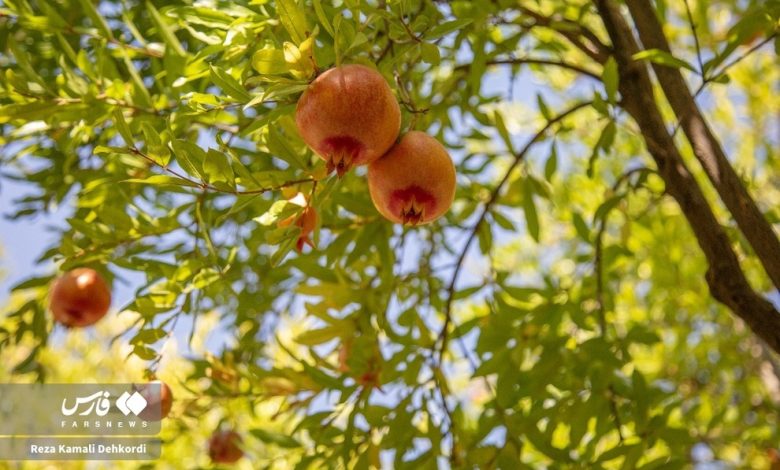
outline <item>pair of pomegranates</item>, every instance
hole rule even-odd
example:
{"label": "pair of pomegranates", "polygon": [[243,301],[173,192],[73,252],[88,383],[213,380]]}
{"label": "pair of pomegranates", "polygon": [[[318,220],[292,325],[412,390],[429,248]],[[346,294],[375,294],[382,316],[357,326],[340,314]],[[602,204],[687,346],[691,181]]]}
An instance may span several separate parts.
{"label": "pair of pomegranates", "polygon": [[388,84],[381,74],[366,66],[353,64],[333,68],[318,76],[304,92],[298,102],[296,113],[296,124],[303,139],[311,149],[327,162],[328,172],[336,170],[340,177],[354,165],[368,165],[368,186],[373,203],[380,213],[393,222],[412,225],[429,223],[446,213],[454,199],[456,184],[455,167],[445,148],[435,139],[421,131],[409,131],[398,140],[401,122],[400,108]]}

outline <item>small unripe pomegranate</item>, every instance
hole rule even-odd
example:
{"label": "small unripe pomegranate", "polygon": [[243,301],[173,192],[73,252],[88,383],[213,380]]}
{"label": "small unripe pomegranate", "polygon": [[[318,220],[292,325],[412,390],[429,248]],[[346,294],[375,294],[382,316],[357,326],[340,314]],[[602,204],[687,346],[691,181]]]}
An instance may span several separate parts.
{"label": "small unripe pomegranate", "polygon": [[287,227],[293,224],[301,228],[301,232],[296,243],[296,249],[299,253],[302,252],[304,245],[308,245],[312,248],[315,248],[314,244],[310,237],[316,228],[319,218],[316,209],[310,206],[306,206],[301,212],[300,214],[294,215],[278,222],[278,227]]}
{"label": "small unripe pomegranate", "polygon": [[137,388],[139,392],[147,401],[147,407],[138,415],[143,419],[149,421],[158,421],[168,416],[172,407],[173,399],[173,394],[169,387],[166,383],[159,381],[155,381],[148,384],[143,384]]}
{"label": "small unripe pomegranate", "polygon": [[241,439],[240,435],[234,431],[230,430],[228,431],[218,431],[213,434],[209,441],[209,448],[208,450],[210,459],[215,463],[234,463],[243,457],[243,452],[240,447]]}
{"label": "small unripe pomegranate", "polygon": [[299,99],[296,112],[296,124],[303,139],[311,149],[327,162],[328,173],[335,169],[340,177],[354,165],[368,164],[383,155],[394,143],[399,133],[401,120],[400,108],[389,85],[381,74],[366,66],[353,64],[329,69],[312,82]]}
{"label": "small unripe pomegranate", "polygon": [[50,309],[56,321],[68,327],[85,327],[93,324],[106,315],[110,306],[111,294],[106,282],[98,272],[89,268],[78,268],[64,274],[53,283],[50,293]]}
{"label": "small unripe pomegranate", "polygon": [[411,225],[430,223],[447,212],[454,199],[456,184],[456,174],[454,165],[444,146],[431,136],[419,131],[411,131],[403,136],[398,144],[392,147],[386,155],[370,164],[368,172],[368,184],[371,197],[376,208],[382,215],[393,222]]}

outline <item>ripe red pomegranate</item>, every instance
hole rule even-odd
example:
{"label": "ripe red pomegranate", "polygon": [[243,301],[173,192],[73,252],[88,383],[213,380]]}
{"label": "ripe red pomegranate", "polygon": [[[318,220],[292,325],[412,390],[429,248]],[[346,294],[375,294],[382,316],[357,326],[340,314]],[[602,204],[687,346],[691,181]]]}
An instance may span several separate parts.
{"label": "ripe red pomegranate", "polygon": [[143,419],[149,421],[158,421],[168,416],[172,407],[173,395],[169,387],[166,383],[159,381],[154,381],[150,383],[141,385],[137,388],[139,392],[147,401],[147,407],[138,415]]}
{"label": "ripe red pomegranate", "polygon": [[389,85],[380,73],[364,65],[345,65],[327,70],[313,81],[299,99],[296,112],[296,123],[302,137],[310,148],[327,162],[328,173],[335,169],[340,177],[354,165],[368,164],[381,156],[393,145],[399,133],[401,120],[400,108]]}
{"label": "ripe red pomegranate", "polygon": [[243,457],[243,451],[240,447],[241,439],[240,435],[234,431],[230,430],[228,431],[218,431],[213,434],[209,441],[209,456],[214,463],[234,463]]}
{"label": "ripe red pomegranate", "polygon": [[393,222],[414,225],[429,223],[446,213],[454,199],[456,184],[456,174],[454,165],[444,146],[431,136],[419,131],[411,131],[403,136],[398,144],[392,147],[388,153],[371,164],[368,171],[368,182],[371,198],[378,211],[385,217]]}
{"label": "ripe red pomegranate", "polygon": [[56,321],[68,327],[85,327],[95,323],[106,315],[110,306],[111,294],[107,284],[97,271],[89,268],[78,268],[64,274],[53,283],[50,293],[50,309]]}

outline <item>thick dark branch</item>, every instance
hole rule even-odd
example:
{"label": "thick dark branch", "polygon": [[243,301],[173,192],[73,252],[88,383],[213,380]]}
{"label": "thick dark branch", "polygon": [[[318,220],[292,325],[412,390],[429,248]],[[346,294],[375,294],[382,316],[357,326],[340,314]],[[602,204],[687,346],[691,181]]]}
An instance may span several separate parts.
{"label": "thick dark branch", "polygon": [[653,94],[653,87],[645,64],[632,60],[632,55],[638,52],[638,45],[629,26],[612,0],[597,0],[598,8],[614,46],[615,56],[620,76],[620,90],[625,108],[638,124],[650,154],[657,164],[659,173],[666,183],[666,191],[677,201],[693,232],[709,264],[706,280],[713,296],[746,322],[755,333],[769,344],[775,351],[780,352],[780,313],[765,299],[753,291],[746,279],[728,237],[716,218],[701,189],[687,167],[666,127]]}
{"label": "thick dark branch", "polygon": [[[780,289],[780,241],[730,164],[720,143],[711,130],[695,101],[682,75],[678,69],[654,63],[653,68],[662,88],[686,135],[693,148],[694,153],[745,237],[752,247],[776,288]],[[636,25],[642,44],[649,49],[657,49],[671,53],[670,47],[661,25],[649,0],[628,0],[627,4]]]}

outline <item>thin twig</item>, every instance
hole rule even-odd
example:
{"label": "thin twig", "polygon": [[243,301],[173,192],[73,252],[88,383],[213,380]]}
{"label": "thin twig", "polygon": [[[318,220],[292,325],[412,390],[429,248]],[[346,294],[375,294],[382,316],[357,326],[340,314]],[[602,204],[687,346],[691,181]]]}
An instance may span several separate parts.
{"label": "thin twig", "polygon": [[699,70],[700,74],[704,75],[704,67],[700,44],[699,38],[698,37],[697,28],[693,18],[692,12],[689,4],[689,0],[684,0],[687,16],[692,32],[694,38],[697,60],[699,66]]}
{"label": "thin twig", "polygon": [[723,67],[719,73],[714,76],[722,75],[727,70],[734,66],[765,45],[772,41],[778,36],[778,32],[775,32],[769,36],[762,41],[755,45],[749,49],[743,54],[732,61]]}
{"label": "thin twig", "polygon": [[314,178],[309,177],[295,180],[288,181],[282,184],[276,186],[261,188],[250,190],[230,190],[216,187],[206,182],[199,182],[185,176],[166,165],[162,165],[135,147],[129,149],[130,152],[143,158],[149,162],[187,183],[188,185],[200,188],[209,191],[235,195],[254,195],[281,190],[281,189],[299,184],[317,182]]}
{"label": "thin twig", "polygon": [[[604,63],[608,59],[610,52],[609,47],[602,43],[596,34],[578,22],[569,19],[556,17],[556,18],[546,16],[532,9],[522,6],[517,7],[521,13],[532,18],[537,25],[549,28],[559,33],[565,37],[576,47],[593,59],[600,63]],[[564,23],[567,26],[563,28],[555,27]],[[586,39],[587,43],[582,41],[582,38]]]}
{"label": "thin twig", "polygon": [[449,326],[452,321],[452,305],[455,292],[455,287],[467,253],[487,215],[498,199],[504,186],[509,180],[515,168],[521,163],[532,146],[543,137],[546,132],[553,126],[575,112],[593,104],[589,101],[576,104],[547,122],[526,144],[520,152],[516,154],[514,162],[510,165],[501,181],[494,189],[489,199],[486,203],[477,221],[474,225],[466,242],[459,255],[454,271],[447,288],[447,298],[444,310],[444,322],[439,334],[440,345],[439,350],[439,361],[441,362],[447,346]]}
{"label": "thin twig", "polygon": [[[509,65],[532,64],[546,65],[558,67],[570,70],[597,80],[601,80],[600,76],[596,73],[589,70],[583,67],[560,60],[556,60],[543,58],[538,58],[525,57],[521,58],[501,59],[490,60],[485,62],[485,65]],[[472,64],[461,64],[454,67],[456,71],[469,70]]]}
{"label": "thin twig", "polygon": [[[773,40],[779,33],[773,33],[764,40],[752,47],[743,54],[724,66],[717,72],[708,77],[703,77],[702,82],[693,95],[694,101],[703,92],[710,83],[714,82],[716,78],[722,75],[733,66],[737,64],[762,47]],[[682,120],[680,119],[675,126],[672,133],[672,137],[674,137],[682,126]]]}
{"label": "thin twig", "polygon": [[743,54],[722,67],[717,73],[713,73],[710,77],[706,77],[695,93],[694,98],[698,97],[708,84],[712,82],[718,77],[724,74],[729,69],[740,62],[759,49],[774,39],[778,33],[774,33],[759,43],[749,49]]}
{"label": "thin twig", "polygon": [[421,43],[422,41],[420,37],[414,34],[414,33],[403,18],[403,16],[399,16],[399,21],[408,35],[414,42]]}

